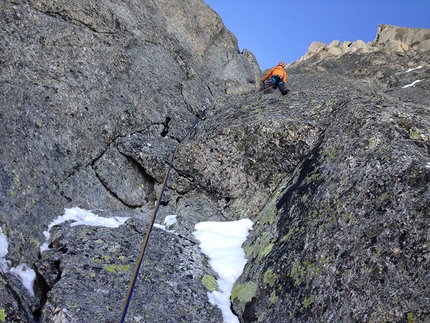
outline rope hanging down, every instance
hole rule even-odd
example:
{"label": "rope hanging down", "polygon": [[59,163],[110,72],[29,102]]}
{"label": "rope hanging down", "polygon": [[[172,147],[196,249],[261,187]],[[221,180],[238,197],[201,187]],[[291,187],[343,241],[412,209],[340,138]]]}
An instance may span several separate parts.
{"label": "rope hanging down", "polygon": [[179,142],[173,152],[170,163],[169,168],[164,178],[163,185],[149,223],[146,235],[142,245],[141,250],[130,282],[123,308],[121,316],[121,323],[125,322],[125,319],[132,296],[143,259],[148,242],[156,217],[166,186],[167,186],[167,182],[170,175],[170,172],[173,166],[173,162],[177,151],[179,147],[188,137],[202,118],[206,110],[206,109],[201,112],[199,116],[191,128],[183,138]]}

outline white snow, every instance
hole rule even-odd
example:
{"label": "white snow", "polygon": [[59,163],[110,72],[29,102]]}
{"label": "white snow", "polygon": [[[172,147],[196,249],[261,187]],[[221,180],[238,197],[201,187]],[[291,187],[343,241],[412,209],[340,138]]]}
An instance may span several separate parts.
{"label": "white snow", "polygon": [[223,316],[224,323],[239,323],[238,319],[232,312],[230,308],[230,296],[234,283],[241,274],[247,261],[245,255],[242,245],[253,225],[252,221],[248,219],[242,219],[238,221],[228,222],[202,222],[195,225],[196,230],[193,234],[200,242],[200,247],[203,253],[207,255],[209,259],[209,263],[219,277],[217,281],[217,290],[207,294],[211,304],[216,305],[221,309]]}
{"label": "white snow", "polygon": [[430,161],[428,164],[427,162],[426,168],[430,168]]}
{"label": "white snow", "polygon": [[[252,230],[253,222],[247,218],[242,220],[229,222],[202,222],[195,225],[195,232],[192,233],[200,242],[201,251],[209,257],[209,263],[214,270],[218,274],[217,285],[217,290],[208,293],[208,298],[210,303],[217,306],[221,309],[224,323],[239,323],[238,318],[232,313],[230,299],[233,284],[242,273],[244,267],[247,261],[242,246],[250,230]],[[115,228],[125,223],[128,217],[115,217],[107,218],[96,215],[90,211],[79,208],[72,208],[70,209],[65,209],[65,213],[55,219],[44,233],[46,241],[40,248],[41,252],[48,250],[48,241],[52,227],[67,221],[73,221],[70,226],[86,225],[91,226],[102,226]],[[8,263],[5,258],[8,252],[8,241],[6,236],[0,228],[0,270],[14,274],[21,279],[24,286],[29,292],[31,296],[35,296],[33,288],[36,275],[34,271],[26,264],[21,264],[15,267],[8,269]],[[154,226],[173,233],[165,228],[177,222],[177,215],[168,215],[164,221],[164,225],[156,224]]]}
{"label": "white snow", "polygon": [[[403,86],[402,88],[414,87],[416,83],[418,83],[423,81],[425,80],[417,80],[415,81],[410,84]],[[403,73],[408,73],[415,70],[423,68],[421,67],[423,66],[419,66],[415,68],[410,68],[405,72]]]}
{"label": "white snow", "polygon": [[168,217],[167,215],[164,221],[164,223],[166,227],[172,225],[178,221],[176,219],[177,215],[169,215]]}
{"label": "white snow", "polygon": [[76,221],[70,224],[70,226],[86,225],[89,226],[101,226],[106,227],[115,228],[125,223],[125,221],[130,217],[113,217],[107,218],[98,216],[87,210],[76,207],[69,209],[65,209],[64,215],[58,217],[48,226],[48,230],[43,232],[46,238],[46,242],[40,247],[40,252],[43,252],[49,249],[48,245],[48,241],[50,237],[50,232],[53,226],[63,223],[67,221]]}
{"label": "white snow", "polygon": [[422,82],[424,80],[417,80],[415,81],[410,84],[403,86],[402,88],[414,87],[416,83]]}
{"label": "white snow", "polygon": [[166,227],[170,226],[177,222],[177,215],[167,215],[164,221],[164,225],[158,224],[154,224],[154,227],[156,227],[170,233],[177,233],[173,230],[167,230]]}
{"label": "white snow", "polygon": [[33,288],[35,279],[36,279],[36,273],[30,268],[25,264],[21,264],[16,267],[13,267],[8,270],[16,276],[20,278],[24,286],[28,291],[33,298],[35,296]]}
{"label": "white snow", "polygon": [[9,246],[7,238],[5,234],[4,235],[0,227],[0,270],[4,273],[9,272],[20,278],[24,286],[28,291],[33,298],[35,296],[33,288],[36,277],[36,273],[30,268],[25,264],[21,264],[16,267],[11,267],[13,268],[8,269],[9,262],[5,258],[8,252],[8,246]]}
{"label": "white snow", "polygon": [[4,235],[1,226],[0,228],[0,271],[5,272],[9,271],[8,270],[8,264],[6,259],[5,258],[8,252],[8,242],[7,238],[5,234]]}
{"label": "white snow", "polygon": [[415,68],[410,68],[404,73],[407,73],[415,70],[423,68],[421,67],[423,66],[419,66]]}
{"label": "white snow", "polygon": [[[115,228],[123,224],[129,217],[116,217],[108,218],[100,217],[87,210],[76,208],[65,209],[65,214],[57,218],[48,226],[48,230],[43,233],[48,241],[50,235],[50,231],[53,226],[71,220],[76,222],[71,223],[71,226],[83,225],[94,226],[102,226]],[[36,277],[36,272],[26,264],[19,264],[18,266],[8,269],[10,263],[5,258],[8,252],[8,241],[6,236],[0,227],[0,270],[5,273],[9,272],[20,278],[24,286],[33,298],[34,296],[34,284]],[[46,242],[40,247],[41,252],[48,250],[48,242]]]}

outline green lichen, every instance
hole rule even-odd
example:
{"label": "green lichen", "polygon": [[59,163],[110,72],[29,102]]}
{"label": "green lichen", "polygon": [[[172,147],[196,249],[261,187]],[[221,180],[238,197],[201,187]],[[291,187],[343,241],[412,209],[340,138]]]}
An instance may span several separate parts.
{"label": "green lichen", "polygon": [[123,271],[128,271],[130,269],[130,265],[119,265],[117,266],[118,270]]}
{"label": "green lichen", "polygon": [[11,199],[14,199],[16,197],[17,193],[16,191],[12,190],[10,190],[9,193]]}
{"label": "green lichen", "polygon": [[12,174],[14,175],[14,183],[17,188],[19,188],[21,185],[21,181],[20,176],[17,170],[12,170]]}
{"label": "green lichen", "polygon": [[254,253],[255,248],[256,247],[252,244],[245,243],[243,246],[244,251],[247,258],[251,258],[253,253]]}
{"label": "green lichen", "polygon": [[318,277],[322,274],[322,270],[323,270],[322,266],[321,266],[314,262],[304,262],[304,263],[306,267],[307,272],[313,277]]}
{"label": "green lichen", "polygon": [[319,277],[322,273],[322,266],[319,265],[314,262],[306,262],[300,263],[300,261],[297,261],[294,265],[292,269],[291,268],[290,276],[294,281],[294,285],[297,286],[301,284],[302,280],[306,277],[309,279],[315,278]]}
{"label": "green lichen", "polygon": [[263,250],[261,254],[263,255],[261,256],[266,256],[272,251],[274,244],[272,243],[268,245],[263,249]]}
{"label": "green lichen", "polygon": [[337,152],[335,147],[333,147],[329,150],[328,154],[328,158],[331,160],[334,160],[337,156],[338,152]]}
{"label": "green lichen", "polygon": [[201,280],[204,287],[206,287],[209,291],[213,291],[216,290],[217,284],[214,277],[210,275],[206,274],[205,274]]}
{"label": "green lichen", "polygon": [[263,282],[268,285],[273,285],[273,284],[276,280],[277,279],[277,275],[275,274],[271,268],[269,268],[265,273],[263,276]]}
{"label": "green lichen", "polygon": [[420,135],[417,131],[410,129],[409,132],[410,138],[416,140],[420,139]]}
{"label": "green lichen", "polygon": [[270,295],[270,300],[271,304],[275,304],[278,300],[279,299],[278,296],[277,296],[275,291],[273,290]]}
{"label": "green lichen", "polygon": [[342,217],[347,221],[349,221],[351,218],[351,214],[347,212],[343,212],[345,213],[342,213]]}
{"label": "green lichen", "polygon": [[273,243],[270,243],[270,240],[268,236],[269,234],[268,232],[264,232],[258,242],[251,244],[245,244],[244,246],[244,250],[248,258],[257,258],[257,261],[261,260],[264,257],[268,255],[271,251],[273,247]]}
{"label": "green lichen", "polygon": [[315,297],[316,296],[312,295],[309,297],[304,299],[302,303],[304,309],[307,309],[314,301]]}
{"label": "green lichen", "polygon": [[309,198],[307,194],[303,194],[300,200],[302,200],[300,201],[304,204],[307,202],[308,198]]}
{"label": "green lichen", "polygon": [[234,284],[232,289],[231,296],[231,300],[233,301],[237,298],[238,298],[240,292],[243,287],[243,285],[241,284]]}
{"label": "green lichen", "polygon": [[372,149],[376,147],[378,143],[379,142],[375,139],[372,138],[368,140],[368,145],[369,149]]}
{"label": "green lichen", "polygon": [[261,227],[260,226],[268,224],[271,225],[274,223],[275,217],[277,212],[276,210],[275,203],[271,203],[263,213],[262,211],[262,214],[258,220],[257,222],[257,226]]}
{"label": "green lichen", "polygon": [[7,316],[6,312],[4,308],[0,308],[0,322],[6,322],[6,318]]}
{"label": "green lichen", "polygon": [[300,285],[301,281],[301,277],[305,274],[305,268],[300,265],[300,263],[296,263],[291,270],[290,275],[293,279],[294,281],[294,285],[296,286]]}
{"label": "green lichen", "polygon": [[416,321],[415,317],[413,313],[407,313],[406,318],[407,318],[407,322],[410,323],[415,323]]}
{"label": "green lichen", "polygon": [[104,269],[110,273],[117,273],[117,271],[124,271],[124,272],[129,270],[130,269],[130,265],[121,265],[109,264],[111,265],[107,265],[103,266],[103,270]]}
{"label": "green lichen", "polygon": [[236,147],[237,151],[243,151],[244,147],[244,146],[243,142],[239,142]]}
{"label": "green lichen", "polygon": [[287,234],[281,238],[281,242],[285,242],[291,239],[291,238],[294,234],[294,233],[299,231],[298,228],[292,227],[294,228],[290,228]]}
{"label": "green lichen", "polygon": [[245,284],[235,284],[233,287],[231,296],[231,300],[233,301],[237,298],[240,301],[246,303],[250,302],[256,294],[257,286],[254,282],[248,282]]}
{"label": "green lichen", "polygon": [[110,261],[111,259],[111,257],[107,255],[102,255],[102,259],[105,261]]}

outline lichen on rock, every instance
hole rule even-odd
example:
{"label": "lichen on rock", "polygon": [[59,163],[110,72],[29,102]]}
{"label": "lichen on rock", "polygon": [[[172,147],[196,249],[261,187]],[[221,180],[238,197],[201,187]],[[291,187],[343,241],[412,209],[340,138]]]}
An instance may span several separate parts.
{"label": "lichen on rock", "polygon": [[[178,217],[172,233],[155,227],[130,309],[134,321],[220,322],[222,314],[207,298],[207,290],[214,289],[214,276],[192,233],[195,224],[204,221],[222,221],[250,218],[255,225],[243,247],[249,260],[231,295],[232,307],[240,322],[384,322],[428,322],[429,221],[430,99],[429,30],[380,25],[374,42],[353,41],[312,44],[304,58],[288,66],[288,97],[271,90],[259,98],[253,92],[263,74],[251,52],[238,50],[236,37],[224,26],[220,17],[201,0],[133,2],[121,1],[3,1],[0,5],[0,38],[4,40],[0,60],[1,68],[0,126],[0,224],[10,243],[6,260],[15,265],[28,263],[37,271],[34,298],[27,296],[21,282],[8,273],[0,273],[0,320],[33,321],[112,321],[118,319],[134,264],[173,152],[202,111],[206,114],[178,149],[157,219],[174,214]],[[121,228],[72,227],[65,223],[52,227],[48,251],[39,253],[47,226],[67,208],[80,207],[109,216],[131,217]]]}

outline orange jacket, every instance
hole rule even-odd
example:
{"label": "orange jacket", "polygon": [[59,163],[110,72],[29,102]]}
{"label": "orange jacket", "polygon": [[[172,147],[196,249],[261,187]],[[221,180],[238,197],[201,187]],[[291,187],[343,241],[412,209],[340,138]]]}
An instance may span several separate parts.
{"label": "orange jacket", "polygon": [[277,65],[271,69],[270,70],[262,80],[262,82],[266,81],[269,77],[277,75],[281,77],[285,85],[287,77],[287,74],[285,70],[281,65]]}

